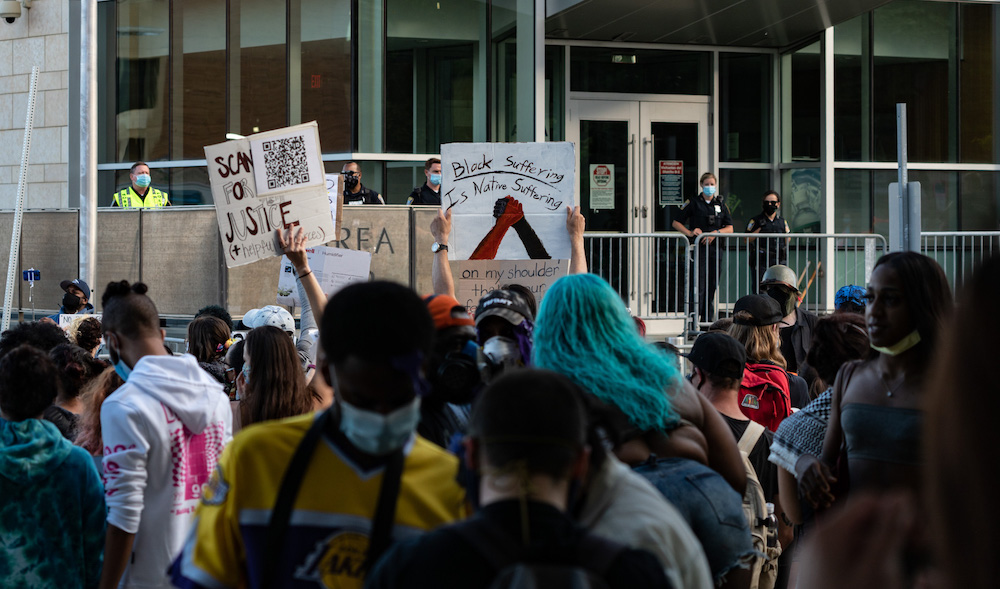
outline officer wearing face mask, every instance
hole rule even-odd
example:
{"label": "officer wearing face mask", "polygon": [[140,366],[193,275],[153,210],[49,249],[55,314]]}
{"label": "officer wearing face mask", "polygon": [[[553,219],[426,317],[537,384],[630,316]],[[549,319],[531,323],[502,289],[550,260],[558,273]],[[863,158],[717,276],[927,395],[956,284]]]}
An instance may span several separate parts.
{"label": "officer wearing face mask", "polygon": [[802,368],[812,340],[812,336],[818,317],[806,309],[799,307],[801,293],[796,286],[797,281],[795,272],[785,265],[773,265],[764,273],[761,285],[761,292],[776,300],[784,313],[783,326],[780,331],[781,345],[781,352],[787,363],[787,371],[796,373],[803,372]]}
{"label": "officer wearing face mask", "polygon": [[147,164],[143,162],[135,162],[130,169],[131,185],[115,193],[113,197],[113,206],[124,208],[160,208],[170,205],[167,192],[151,187],[151,179],[150,170]]}
{"label": "officer wearing face mask", "polygon": [[439,206],[441,204],[440,195],[441,181],[442,177],[441,172],[441,163],[439,158],[429,158],[425,164],[424,171],[426,179],[426,183],[414,188],[407,200],[407,205],[435,205]]}
{"label": "officer wearing face mask", "polygon": [[478,340],[488,361],[490,373],[493,377],[510,369],[530,365],[534,319],[528,303],[522,295],[512,290],[502,289],[491,291],[480,300],[476,309],[475,322]]}
{"label": "officer wearing face mask", "polygon": [[88,301],[92,291],[86,282],[78,278],[71,281],[66,279],[59,284],[64,292],[59,312],[48,317],[58,324],[58,316],[62,314],[93,314],[95,310],[94,306]]}
{"label": "officer wearing face mask", "polygon": [[358,163],[353,161],[347,163],[343,166],[341,174],[344,187],[344,204],[349,205],[380,204],[385,204],[385,201],[379,193],[364,186],[361,182],[362,174]]}
{"label": "officer wearing face mask", "polygon": [[[765,269],[773,265],[787,265],[787,243],[790,238],[780,239],[771,238],[758,240],[749,237],[748,244],[757,241],[755,250],[751,249],[749,255],[749,264],[758,285],[762,280]],[[778,214],[781,202],[781,196],[774,190],[765,193],[762,204],[762,212],[751,219],[748,224],[746,233],[776,234],[783,234],[790,233],[790,229],[786,220]]]}

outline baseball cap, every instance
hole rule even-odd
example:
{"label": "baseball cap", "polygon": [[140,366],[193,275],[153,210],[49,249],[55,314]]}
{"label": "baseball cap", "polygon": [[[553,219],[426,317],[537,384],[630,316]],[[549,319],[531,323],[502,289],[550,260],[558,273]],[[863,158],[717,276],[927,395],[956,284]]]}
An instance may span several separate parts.
{"label": "baseball cap", "polygon": [[91,291],[89,285],[81,279],[77,278],[72,280],[63,280],[60,284],[61,289],[67,292],[70,286],[75,286],[80,289],[89,301],[91,297]]}
{"label": "baseball cap", "polygon": [[242,321],[245,326],[251,329],[267,325],[277,327],[283,331],[288,332],[295,332],[295,326],[294,319],[290,313],[282,307],[273,305],[269,305],[259,309],[252,309],[245,314]]}
{"label": "baseball cap", "polygon": [[728,378],[742,378],[746,361],[746,354],[744,346],[732,336],[722,332],[709,332],[701,335],[696,339],[691,351],[685,356],[693,365],[710,374]]}
{"label": "baseball cap", "polygon": [[460,304],[458,300],[451,296],[441,294],[437,295],[429,295],[424,297],[424,301],[438,331],[451,327],[462,326],[474,326],[475,322],[469,315],[465,307]]}
{"label": "baseball cap", "polygon": [[[783,319],[783,314],[777,301],[766,295],[752,294],[740,298],[734,306],[733,313],[734,323],[738,325],[767,326],[778,323]],[[750,314],[750,319],[742,319],[738,315],[742,310]]]}
{"label": "baseball cap", "polygon": [[520,325],[524,320],[533,321],[533,316],[522,296],[510,290],[501,289],[490,292],[479,300],[475,316],[475,323],[477,327],[481,321],[487,317],[494,316],[501,317],[513,325]]}
{"label": "baseball cap", "polygon": [[782,265],[773,265],[768,268],[763,275],[761,285],[766,286],[772,284],[781,284],[792,289],[797,293],[801,293],[796,286],[797,280],[795,273],[788,266]]}
{"label": "baseball cap", "polygon": [[840,309],[846,303],[852,303],[861,307],[866,307],[866,298],[867,293],[865,289],[856,285],[848,285],[839,289],[835,296],[835,308]]}

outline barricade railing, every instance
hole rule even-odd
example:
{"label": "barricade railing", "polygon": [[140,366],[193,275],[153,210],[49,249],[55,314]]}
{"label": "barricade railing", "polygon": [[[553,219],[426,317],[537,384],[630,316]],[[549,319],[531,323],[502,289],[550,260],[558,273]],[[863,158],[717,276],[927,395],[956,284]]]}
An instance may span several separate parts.
{"label": "barricade railing", "polygon": [[958,292],[975,269],[982,261],[1000,253],[1000,231],[990,231],[986,232],[921,232],[921,253],[935,259],[942,267],[954,292]]}
{"label": "barricade railing", "polygon": [[[735,302],[744,295],[757,292],[761,278],[768,267],[775,264],[784,264],[795,272],[798,289],[803,292],[801,306],[815,312],[833,311],[833,295],[839,287],[851,284],[866,285],[877,258],[887,252],[886,238],[878,234],[778,234],[712,233],[699,235],[692,247],[691,289],[689,315],[696,330],[703,330],[718,318],[730,315]],[[713,295],[709,287],[714,283],[716,287]]]}
{"label": "barricade railing", "polygon": [[688,297],[690,247],[688,239],[680,233],[639,234],[635,233],[605,233],[589,232],[583,235],[589,271],[602,277],[610,283],[621,296],[633,314],[644,319],[678,319],[687,317],[689,305]]}

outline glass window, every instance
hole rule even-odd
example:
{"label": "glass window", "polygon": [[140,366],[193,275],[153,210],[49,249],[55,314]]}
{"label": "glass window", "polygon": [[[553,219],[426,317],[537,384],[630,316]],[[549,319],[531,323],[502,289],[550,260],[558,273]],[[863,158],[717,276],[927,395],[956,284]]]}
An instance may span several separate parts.
{"label": "glass window", "polygon": [[824,203],[821,180],[821,170],[817,168],[800,168],[782,171],[782,214],[788,222],[793,233],[819,233],[821,229],[821,215],[824,210]]}
{"label": "glass window", "polygon": [[1000,174],[993,172],[975,172],[971,171],[958,173],[960,199],[961,223],[961,229],[968,231],[997,231],[1000,227]]}
{"label": "glass window", "polygon": [[427,181],[424,172],[424,163],[404,162],[388,162],[385,164],[386,170],[386,189],[384,197],[387,204],[405,204],[407,198],[415,187],[419,187]]}
{"label": "glass window", "polygon": [[706,52],[674,51],[623,48],[573,47],[571,51],[571,87],[572,91],[698,95],[710,95],[712,74],[711,54]]}
{"label": "glass window", "polygon": [[300,0],[301,66],[300,86],[301,106],[301,122],[317,120],[322,149],[326,153],[351,151],[352,111],[351,78],[351,26],[350,3],[324,0]]}
{"label": "glass window", "polygon": [[[771,189],[771,170],[720,169],[719,174],[719,189],[724,196],[733,220],[733,232],[745,232],[751,218],[762,212],[762,202],[764,193]],[[784,210],[780,210],[778,215],[785,216]]]}
{"label": "glass window", "polygon": [[835,159],[841,161],[867,161],[870,156],[868,133],[870,106],[870,94],[867,82],[870,78],[868,73],[869,53],[868,35],[869,17],[865,14],[834,27],[834,145]]}
{"label": "glass window", "polygon": [[972,163],[993,163],[997,161],[996,142],[998,136],[996,110],[997,106],[994,94],[995,46],[993,12],[996,6],[963,4],[959,7],[961,11],[961,52],[962,58],[959,62],[960,130],[959,141],[960,161]]}
{"label": "glass window", "polygon": [[184,205],[191,205],[212,204],[213,201],[207,167],[200,166],[191,168],[174,168],[164,172],[169,172],[169,184],[168,192],[170,201],[173,206]]}
{"label": "glass window", "polygon": [[445,3],[424,0],[386,0],[386,85],[385,89],[386,147],[389,152],[418,153],[439,153],[441,144],[459,141],[485,141],[486,102],[485,91],[486,62],[485,31],[487,3],[471,0],[462,0]]}
{"label": "glass window", "polygon": [[545,99],[546,109],[545,118],[546,124],[545,135],[546,141],[565,141],[565,122],[566,118],[565,107],[566,98],[565,77],[565,46],[547,46],[545,52]]}
{"label": "glass window", "polygon": [[151,161],[168,159],[169,130],[168,87],[169,82],[168,59],[170,44],[168,3],[162,2],[151,3],[143,0],[121,0],[117,5],[117,95],[115,116],[116,144],[115,161]]}
{"label": "glass window", "polygon": [[955,4],[933,2],[892,2],[875,10],[872,17],[874,21],[872,90],[874,118],[874,161],[896,161],[896,103],[907,103],[908,160],[916,162],[956,162],[957,113],[953,80],[949,65],[955,54]]}
{"label": "glass window", "polygon": [[[111,2],[97,2],[98,20],[97,27],[97,49],[98,53],[97,64],[98,71],[97,76],[98,118],[100,122],[98,126],[98,163],[118,163],[116,129],[108,122],[116,120],[117,103],[116,98],[117,87],[116,82],[116,57],[117,51],[115,19],[117,5]],[[101,189],[98,194],[104,194],[105,190]],[[102,174],[98,174],[99,182]],[[106,192],[111,191],[110,186]]]}
{"label": "glass window", "polygon": [[226,0],[203,0],[195,3],[173,3],[173,29],[171,33],[174,39],[171,66],[173,78],[171,82],[171,159],[201,159],[205,157],[203,147],[224,141],[226,132],[226,37],[218,31],[226,31]]}
{"label": "glass window", "polygon": [[782,148],[784,161],[819,161],[821,152],[821,86],[822,64],[820,43],[816,42],[793,53],[782,56],[782,76],[783,94],[782,98],[783,128]]}
{"label": "glass window", "polygon": [[238,49],[239,53],[239,97],[230,97],[239,101],[230,107],[238,109],[239,115],[238,124],[239,134],[246,135],[287,126],[287,54],[286,31],[286,1],[271,2],[240,3],[238,7],[239,17]]}
{"label": "glass window", "polygon": [[871,207],[872,197],[871,192],[872,186],[871,172],[867,170],[835,170],[835,204],[834,231],[838,233],[867,233],[872,231],[872,211]]}
{"label": "glass window", "polygon": [[764,54],[724,54],[720,54],[720,67],[721,155],[722,161],[741,162],[771,162],[770,145],[771,115],[772,107],[771,56]]}

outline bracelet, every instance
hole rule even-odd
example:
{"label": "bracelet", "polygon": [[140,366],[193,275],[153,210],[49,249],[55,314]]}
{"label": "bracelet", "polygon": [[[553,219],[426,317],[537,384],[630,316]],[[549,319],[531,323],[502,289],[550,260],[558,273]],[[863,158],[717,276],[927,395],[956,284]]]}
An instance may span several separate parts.
{"label": "bracelet", "polygon": [[312,274],[312,270],[310,269],[309,271],[303,274],[299,274],[298,277],[300,279],[304,277],[305,276],[309,276],[307,275]]}

